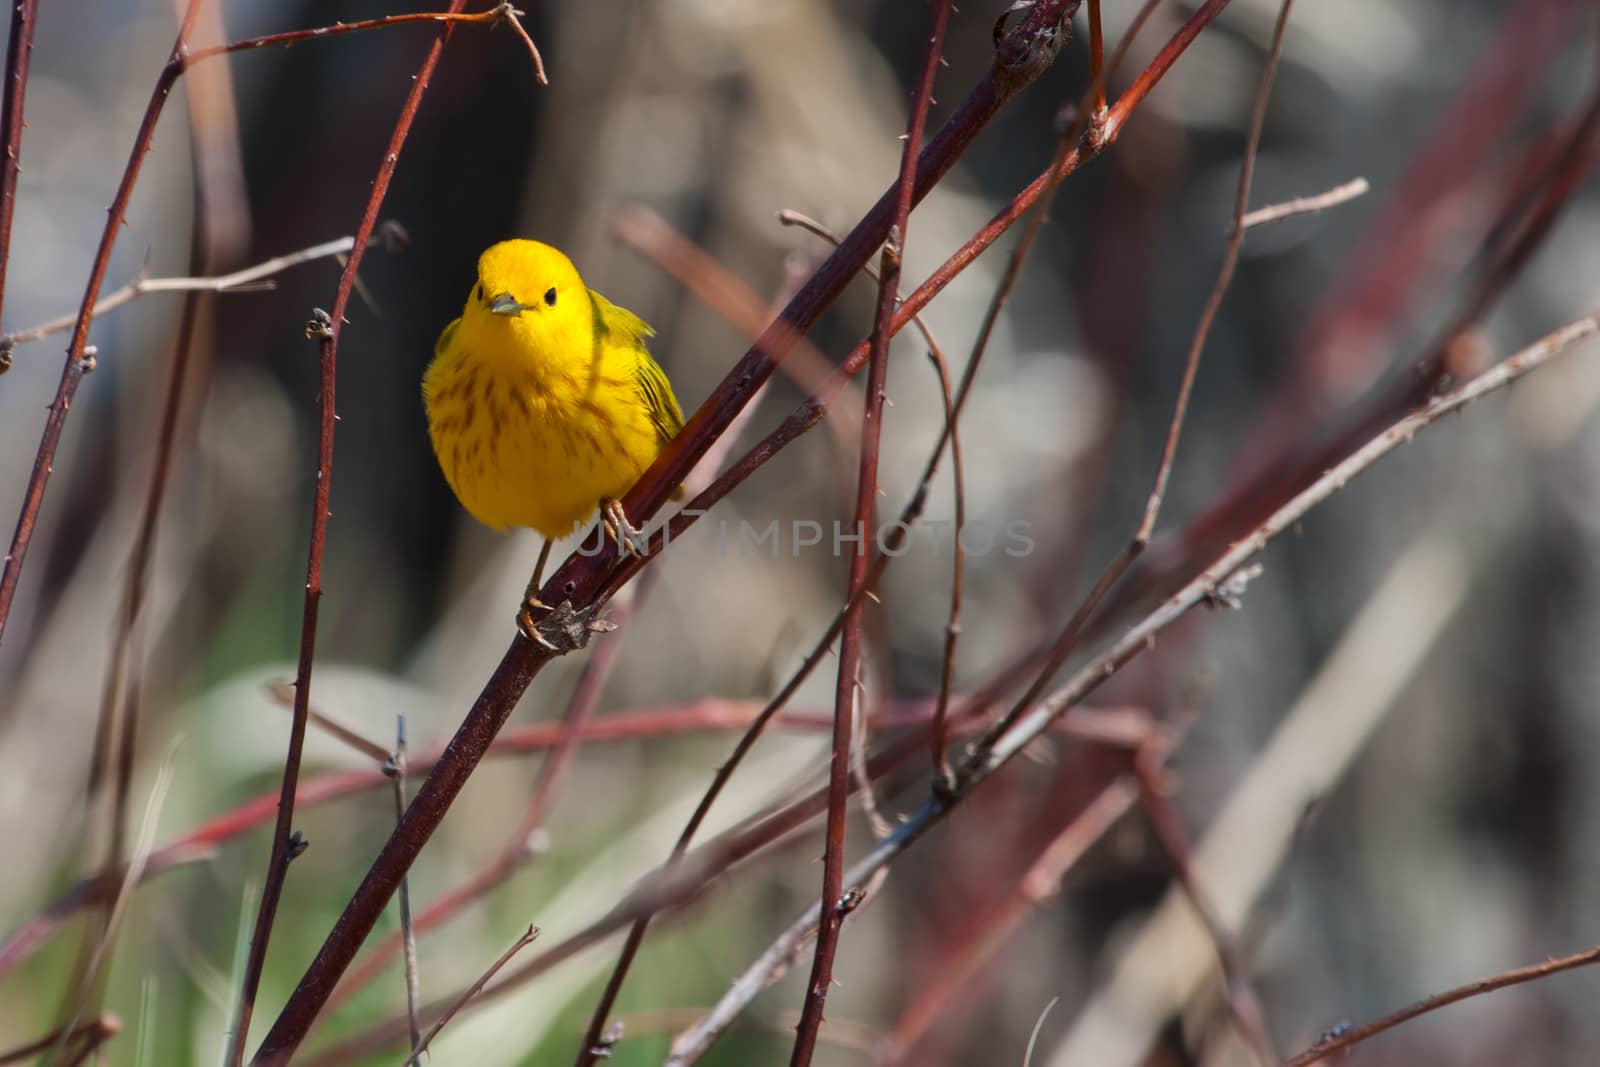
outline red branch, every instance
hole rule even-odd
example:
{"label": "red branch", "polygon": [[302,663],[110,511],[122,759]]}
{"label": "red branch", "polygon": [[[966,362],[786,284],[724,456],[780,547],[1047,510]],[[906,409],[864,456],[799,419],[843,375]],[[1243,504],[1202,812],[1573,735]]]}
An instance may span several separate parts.
{"label": "red branch", "polygon": [[[315,483],[299,658],[296,677],[293,716],[268,867],[244,976],[232,1040],[231,1063],[240,1065],[269,940],[290,863],[297,853],[291,839],[294,802],[307,723],[318,614],[322,590],[322,570],[329,509],[336,414],[335,398],[337,346],[357,271],[377,222],[379,212],[422,99],[455,25],[446,21],[433,42],[414,79],[378,171],[339,283],[331,312],[312,322],[320,339],[319,447]],[[458,13],[468,0],[451,0],[451,14]],[[271,1048],[270,1034],[263,1048]],[[265,1054],[265,1062],[274,1062],[270,1054]]]}
{"label": "red branch", "polygon": [[875,510],[888,353],[912,199],[916,164],[941,55],[952,0],[943,0],[935,8],[921,74],[908,123],[897,184],[894,220],[880,258],[878,304],[869,344],[868,377],[861,434],[853,529],[862,537],[849,561],[847,595],[851,599],[843,617],[836,687],[819,925],[813,963],[790,1061],[792,1067],[808,1067],[814,1054],[846,907],[841,899],[849,790],[852,733],[859,682],[863,607],[860,595],[867,585],[870,557],[865,544],[865,531],[876,529]]}
{"label": "red branch", "polygon": [[[0,162],[0,307],[3,303],[17,186],[20,172],[20,153],[24,119],[24,104],[35,25],[36,0],[14,0],[5,67],[4,101],[0,106],[0,151],[5,152]],[[0,350],[0,372],[7,366],[8,355]]]}

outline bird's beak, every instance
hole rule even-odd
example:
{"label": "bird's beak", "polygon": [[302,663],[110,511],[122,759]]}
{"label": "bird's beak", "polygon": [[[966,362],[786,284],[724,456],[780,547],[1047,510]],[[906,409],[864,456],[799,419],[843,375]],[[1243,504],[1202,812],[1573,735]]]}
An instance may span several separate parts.
{"label": "bird's beak", "polygon": [[501,293],[493,297],[489,308],[492,314],[516,317],[528,307],[517,302],[515,298],[508,293]]}

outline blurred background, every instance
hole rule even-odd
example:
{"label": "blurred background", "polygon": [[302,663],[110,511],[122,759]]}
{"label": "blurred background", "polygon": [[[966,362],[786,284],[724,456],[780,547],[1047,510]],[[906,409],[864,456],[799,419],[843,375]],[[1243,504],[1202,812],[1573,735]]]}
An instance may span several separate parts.
{"label": "blurred background", "polygon": [[[1436,427],[1340,493],[1269,550],[1238,611],[1199,611],[1093,699],[1174,726],[1171,795],[1220,909],[1241,924],[1240,945],[1279,1055],[1451,985],[1592,945],[1600,922],[1600,742],[1594,650],[1600,638],[1600,368],[1593,347]],[[567,249],[590,285],[645,318],[686,411],[698,406],[744,349],[742,334],[618,231],[618,220],[655,212],[767,301],[785,294],[826,253],[821,241],[776,219],[786,207],[845,231],[892,181],[930,14],[925,4],[788,0],[532,3],[523,20],[549,67],[546,89],[510,26],[458,28],[420,111],[382,212],[409,240],[368,251],[339,351],[337,452],[312,705],[385,748],[402,713],[413,753],[447,738],[505,649],[538,537],[479,528],[455,502],[430,452],[418,385],[436,335],[463,305],[483,247],[515,235]],[[1215,516],[1256,471],[1348,426],[1366,395],[1404,381],[1473,284],[1483,248],[1593,103],[1600,21],[1582,0],[1303,0],[1294,11],[1261,145],[1253,207],[1367,178],[1373,191],[1333,210],[1254,231],[1207,348],[1156,543],[1099,637],[1220,554]],[[1235,0],[1189,49],[1103,157],[1066,182],[990,347],[961,425],[969,519],[1027,530],[1028,552],[969,546],[954,687],[968,693],[1057,630],[1141,518],[1188,343],[1222,257],[1248,119],[1278,4]],[[1032,748],[894,866],[880,894],[847,924],[817,1063],[1020,1064],[1041,1014],[1035,1065],[1250,1063],[1225,1017],[1211,947],[1175,905],[1171,865],[1126,787],[1125,756],[1059,737]],[[704,521],[732,533],[678,544],[627,627],[596,716],[699,709],[703,727],[583,745],[532,841],[512,841],[540,763],[536,753],[485,762],[411,873],[418,910],[526,843],[506,881],[418,944],[424,997],[462,988],[533,922],[551,944],[596,918],[661,860],[749,712],[788,676],[838,609],[846,564],[830,545],[738,551],[739,524],[849,521],[857,390],[834,421],[785,450]],[[269,687],[295,675],[315,460],[318,364],[303,324],[332,300],[339,264],[328,258],[277,274],[275,288],[205,299],[186,388],[173,477],[129,662],[139,711],[127,848],[165,845],[278,786],[290,719]],[[93,322],[98,365],[78,394],[0,654],[1,937],[12,938],[101,862],[107,807],[86,799],[98,712],[169,376],[182,296],[153,293]],[[414,25],[244,54],[194,69],[165,111],[106,280],[226,272],[352,233],[432,27]],[[18,331],[74,310],[139,118],[175,31],[169,0],[41,3],[2,330]],[[127,900],[101,1004],[123,1022],[101,1063],[218,1063],[271,836],[271,802],[245,830],[153,876]],[[616,1064],[651,1064],[818,891],[816,827],[765,852],[652,933],[620,1000]],[[1586,1064],[1600,1036],[1599,977],[1580,970],[1431,1015],[1354,1052],[1361,1064]],[[918,283],[1049,163],[1057,112],[1089,83],[1083,14],[1058,62],[1002,112],[911,220],[905,275]],[[389,790],[377,785],[296,812],[311,849],[292,866],[259,997],[253,1049],[394,823]],[[1600,208],[1591,135],[1570,201],[1462,348],[1467,363],[1505,354],[1600,304]],[[950,538],[929,535],[892,566],[869,613],[867,711],[877,717],[937,693],[953,562]],[[609,942],[455,1022],[435,1045],[434,1063],[569,1063],[617,947]],[[908,499],[944,420],[936,375],[910,330],[893,346],[882,478],[886,515]],[[80,915],[0,975],[0,1049],[59,1026],[89,930]],[[18,347],[0,385],[0,506],[19,505],[60,366],[65,334]],[[820,718],[765,737],[712,816],[716,830],[820,782],[828,749]],[[217,41],[431,7],[413,2],[210,4],[199,36]],[[703,1058],[715,1065],[785,1063],[807,968],[803,961]],[[1016,236],[1006,236],[925,313],[958,374]],[[951,23],[931,124],[943,121],[987,68],[1001,3],[964,4]],[[394,962],[322,1022],[309,1048],[329,1047],[405,1009]],[[591,649],[541,673],[507,729],[559,719]],[[869,330],[874,288],[858,282],[810,335],[834,362]],[[372,759],[314,729],[305,779],[374,768]],[[927,797],[928,768],[913,764],[874,787],[890,822]],[[1113,96],[1193,10],[1163,4],[1135,44]],[[740,439],[748,446],[806,396],[780,374]],[[792,702],[802,712],[832,709],[832,658]],[[1120,40],[1137,4],[1104,0],[1107,40]],[[955,508],[946,467],[926,514],[948,524]],[[1092,802],[1106,824],[1083,842],[1063,834]],[[353,1062],[399,1063],[400,1044]],[[854,814],[852,855],[873,840]]]}

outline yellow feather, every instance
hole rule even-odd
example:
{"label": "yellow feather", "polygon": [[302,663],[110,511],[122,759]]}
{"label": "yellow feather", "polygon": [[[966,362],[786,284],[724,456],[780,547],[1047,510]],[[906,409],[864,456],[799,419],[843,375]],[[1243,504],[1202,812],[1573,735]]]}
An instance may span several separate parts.
{"label": "yellow feather", "polygon": [[668,379],[644,345],[654,331],[637,316],[588,289],[569,259],[555,248],[535,241],[513,240],[493,245],[480,256],[478,277],[461,316],[443,329],[422,384],[431,438],[443,472],[459,500],[476,519],[494,528],[529,526],[549,538],[565,537],[604,502],[621,498],[683,425],[682,414]]}

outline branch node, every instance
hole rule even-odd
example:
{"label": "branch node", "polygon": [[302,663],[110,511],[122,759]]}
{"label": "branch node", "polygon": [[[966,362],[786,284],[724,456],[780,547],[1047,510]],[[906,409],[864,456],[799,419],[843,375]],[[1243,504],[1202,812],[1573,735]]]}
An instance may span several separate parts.
{"label": "branch node", "polygon": [[1225,608],[1231,610],[1239,610],[1242,606],[1242,597],[1251,581],[1260,576],[1264,569],[1261,563],[1254,563],[1236,570],[1221,582],[1216,584],[1204,593],[1203,602],[1209,607],[1214,609]]}
{"label": "branch node", "polygon": [[333,340],[335,336],[334,331],[334,325],[329,313],[322,309],[314,307],[310,318],[305,325],[305,334],[308,340]]}
{"label": "branch node", "polygon": [[841,897],[835,907],[836,912],[841,918],[849,915],[865,901],[867,895],[864,889],[860,887],[851,887]]}

